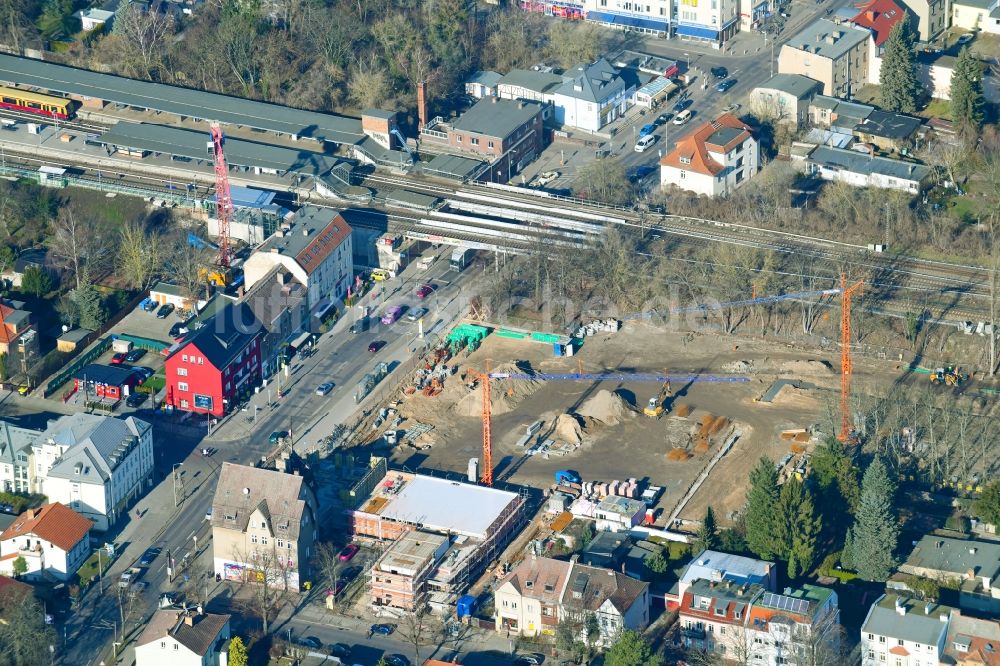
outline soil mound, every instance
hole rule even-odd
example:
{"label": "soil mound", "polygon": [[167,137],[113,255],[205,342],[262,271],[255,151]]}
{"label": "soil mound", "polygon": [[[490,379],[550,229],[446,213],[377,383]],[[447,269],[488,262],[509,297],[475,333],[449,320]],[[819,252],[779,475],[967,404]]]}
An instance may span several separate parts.
{"label": "soil mound", "polygon": [[680,448],[673,448],[667,455],[668,460],[675,461],[686,461],[692,457],[690,453],[684,449]]}
{"label": "soil mound", "polygon": [[[504,414],[510,412],[522,401],[541,388],[543,384],[541,380],[526,378],[497,378],[491,380],[491,412],[495,415]],[[481,382],[476,388],[458,400],[454,409],[459,415],[481,417],[483,404],[482,386]],[[529,364],[525,362],[501,364],[493,369],[490,373],[507,373],[517,375],[531,374],[532,370]]]}
{"label": "soil mound", "polygon": [[617,425],[631,412],[627,403],[618,393],[605,390],[600,390],[584,402],[576,412],[579,416],[591,419],[605,425]]}
{"label": "soil mound", "polygon": [[582,442],[583,434],[583,429],[579,421],[574,415],[568,414],[562,414],[557,417],[554,428],[554,434],[556,438],[575,446]]}
{"label": "soil mound", "polygon": [[802,407],[814,407],[817,403],[817,399],[810,391],[796,387],[790,384],[785,384],[777,393],[771,402],[775,404],[783,406]]}
{"label": "soil mound", "polygon": [[754,365],[752,360],[739,360],[724,364],[722,367],[723,372],[734,374],[748,374],[753,370]]}
{"label": "soil mound", "polygon": [[815,360],[798,360],[796,361],[789,361],[782,364],[780,369],[784,372],[802,375],[831,374],[833,370],[829,363],[825,361]]}

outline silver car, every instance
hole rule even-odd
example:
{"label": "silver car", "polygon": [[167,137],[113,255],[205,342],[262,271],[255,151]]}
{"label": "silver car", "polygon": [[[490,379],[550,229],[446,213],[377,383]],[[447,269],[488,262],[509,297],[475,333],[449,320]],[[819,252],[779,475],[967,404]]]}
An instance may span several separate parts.
{"label": "silver car", "polygon": [[410,311],[406,316],[407,319],[412,322],[416,322],[423,317],[428,313],[428,309],[422,307]]}
{"label": "silver car", "polygon": [[334,382],[326,382],[319,385],[316,389],[315,393],[320,396],[324,396],[328,394],[333,390],[334,386]]}

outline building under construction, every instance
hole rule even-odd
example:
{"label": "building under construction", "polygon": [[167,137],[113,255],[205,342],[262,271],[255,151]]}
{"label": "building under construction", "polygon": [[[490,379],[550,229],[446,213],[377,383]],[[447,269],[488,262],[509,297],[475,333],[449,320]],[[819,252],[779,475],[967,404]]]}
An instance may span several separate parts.
{"label": "building under construction", "polygon": [[[378,480],[367,477],[360,482],[372,490],[355,495],[357,507],[348,512],[350,527],[356,540],[371,541],[388,547],[412,530],[446,536],[446,547],[432,549],[433,564],[419,586],[426,590],[427,600],[432,606],[442,607],[453,603],[485,568],[522,529],[526,520],[526,498],[517,493],[429,476],[387,470]],[[386,468],[382,465],[373,465],[370,471],[377,474]],[[406,577],[406,571],[396,571],[393,576]]]}

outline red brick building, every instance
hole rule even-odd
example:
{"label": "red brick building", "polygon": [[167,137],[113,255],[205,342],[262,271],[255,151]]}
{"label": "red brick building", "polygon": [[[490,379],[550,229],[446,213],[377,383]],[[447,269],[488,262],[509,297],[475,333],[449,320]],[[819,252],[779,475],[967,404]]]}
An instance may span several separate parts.
{"label": "red brick building", "polygon": [[178,409],[217,416],[223,415],[240,401],[250,395],[261,378],[260,341],[265,331],[247,305],[241,303],[226,305],[200,328],[192,333],[166,360],[166,404]]}

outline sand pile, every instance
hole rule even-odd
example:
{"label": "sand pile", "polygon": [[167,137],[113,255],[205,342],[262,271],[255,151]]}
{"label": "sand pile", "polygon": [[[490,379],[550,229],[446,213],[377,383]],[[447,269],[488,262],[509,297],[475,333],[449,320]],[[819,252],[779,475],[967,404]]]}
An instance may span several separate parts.
{"label": "sand pile", "polygon": [[833,370],[829,363],[825,361],[813,360],[800,360],[796,361],[789,361],[782,364],[781,367],[782,372],[802,375],[809,374],[813,375],[820,374],[831,374]]}
{"label": "sand pile", "polygon": [[687,417],[691,412],[691,408],[688,404],[684,403],[677,404],[674,412],[676,416],[681,417]]}
{"label": "sand pile", "polygon": [[739,360],[724,364],[722,367],[723,372],[734,374],[749,374],[753,369],[753,361],[749,360]]}
{"label": "sand pile", "polygon": [[692,457],[689,452],[681,448],[673,448],[666,456],[668,460],[675,461],[684,461],[688,460]]}
{"label": "sand pile", "polygon": [[784,384],[774,397],[770,403],[783,406],[810,407],[814,407],[817,403],[816,398],[811,394],[809,390],[796,387],[790,384]]}
{"label": "sand pile", "polygon": [[627,416],[632,413],[627,403],[618,393],[605,390],[600,390],[584,402],[576,412],[579,416],[591,419],[605,425],[617,425]]}
{"label": "sand pile", "polygon": [[578,445],[582,442],[583,434],[583,429],[578,419],[574,416],[570,414],[562,414],[557,417],[554,427],[554,437],[573,445]]}
{"label": "sand pile", "polygon": [[[534,379],[516,379],[499,378],[491,380],[491,411],[493,415],[505,414],[513,410],[518,404],[541,388],[544,382]],[[468,393],[458,400],[454,408],[455,412],[463,416],[481,417],[483,403],[481,382],[474,390]],[[490,373],[531,374],[532,370],[528,363],[507,363],[492,369]]]}

